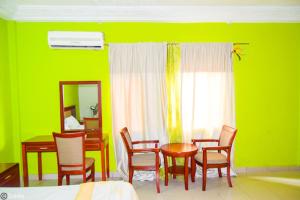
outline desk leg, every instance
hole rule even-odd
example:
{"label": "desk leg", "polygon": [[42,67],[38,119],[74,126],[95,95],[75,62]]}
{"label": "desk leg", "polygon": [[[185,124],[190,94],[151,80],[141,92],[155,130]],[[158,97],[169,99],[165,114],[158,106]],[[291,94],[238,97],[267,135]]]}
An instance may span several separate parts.
{"label": "desk leg", "polygon": [[111,177],[110,176],[109,165],[109,143],[107,143],[106,148],[106,168],[107,178]]}
{"label": "desk leg", "polygon": [[27,158],[26,145],[22,144],[22,153],[23,169],[23,177],[24,187],[28,187],[29,183],[28,176],[28,167]]}
{"label": "desk leg", "polygon": [[38,178],[40,182],[42,179],[42,152],[38,152]]}
{"label": "desk leg", "polygon": [[188,163],[189,157],[187,156],[185,156],[184,161],[184,178],[185,186],[185,190],[188,190]]}
{"label": "desk leg", "polygon": [[164,159],[165,174],[165,186],[168,186],[168,165],[167,156],[165,155],[163,155]]}
{"label": "desk leg", "polygon": [[105,149],[104,146],[104,142],[101,142],[101,148],[100,146],[101,150],[101,167],[102,177],[102,181],[106,181],[106,177],[105,170],[106,170],[105,165],[105,151],[104,153]]}
{"label": "desk leg", "polygon": [[174,157],[172,157],[172,167],[173,175],[173,179],[176,179],[176,158]]}

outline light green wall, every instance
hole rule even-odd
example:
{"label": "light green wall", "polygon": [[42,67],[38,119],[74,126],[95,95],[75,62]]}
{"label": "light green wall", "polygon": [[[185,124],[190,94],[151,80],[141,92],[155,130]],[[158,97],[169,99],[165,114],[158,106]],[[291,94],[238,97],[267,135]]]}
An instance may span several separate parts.
{"label": "light green wall", "polygon": [[12,130],[11,102],[10,83],[9,61],[8,34],[8,22],[0,18],[0,162],[10,162],[14,161],[14,150],[15,152],[14,143],[14,136]]}
{"label": "light green wall", "polygon": [[236,144],[236,164],[239,166],[291,166],[299,164],[297,161],[297,139],[299,132],[299,94],[297,86],[299,81],[298,70],[300,66],[297,61],[300,50],[299,45],[300,24],[245,24],[241,25],[237,25],[238,29],[236,29],[234,34],[237,41],[249,41],[250,45],[245,53],[247,54],[241,62],[235,62],[236,108],[237,127],[239,128]]}
{"label": "light green wall", "polygon": [[79,99],[78,92],[78,85],[64,85],[63,90],[64,102],[64,106],[78,105],[79,100],[77,99]]}
{"label": "light green wall", "polygon": [[[18,86],[12,92],[18,100],[19,112],[19,132],[13,134],[19,134],[22,141],[36,135],[49,134],[53,131],[60,131],[59,116],[59,80],[102,80],[103,131],[111,134],[111,113],[108,56],[107,47],[104,51],[82,50],[56,50],[48,48],[47,39],[47,31],[52,30],[76,30],[99,31],[105,32],[105,42],[159,42],[163,41],[192,42],[249,42],[250,46],[242,46],[245,51],[246,55],[242,56],[242,61],[234,60],[235,73],[236,109],[236,115],[238,131],[235,149],[235,163],[236,167],[257,166],[293,166],[300,163],[300,149],[296,149],[300,143],[298,138],[299,132],[299,93],[298,74],[300,45],[299,39],[300,29],[300,24],[249,24],[234,24],[216,23],[198,24],[154,23],[40,23],[18,22],[15,27],[17,56],[17,73],[11,74],[11,79],[16,80]],[[54,154],[44,154],[45,173],[56,172],[56,162]],[[31,155],[29,162],[30,173],[36,173],[36,155]],[[116,170],[112,141],[110,141],[112,170]],[[100,157],[96,152],[91,155]],[[99,170],[99,158],[96,166]]]}
{"label": "light green wall", "polygon": [[[298,148],[298,166],[300,166],[300,118],[299,116],[298,127],[298,146],[297,144]],[[298,51],[298,56],[297,54],[298,62],[298,77],[300,77],[300,69],[299,65],[300,67],[300,51]],[[298,83],[299,89],[298,87],[299,91],[298,89],[299,97],[299,101],[300,99],[300,78],[299,79]],[[297,113],[300,113],[300,100],[299,103],[299,112]],[[298,41],[298,46],[300,46],[300,42]],[[298,39],[299,40],[300,40],[300,38]]]}
{"label": "light green wall", "polygon": [[79,103],[79,99],[78,90],[79,89],[78,85],[64,85],[63,88],[63,97],[64,107],[75,105],[76,111],[76,117],[79,121],[80,119]]}

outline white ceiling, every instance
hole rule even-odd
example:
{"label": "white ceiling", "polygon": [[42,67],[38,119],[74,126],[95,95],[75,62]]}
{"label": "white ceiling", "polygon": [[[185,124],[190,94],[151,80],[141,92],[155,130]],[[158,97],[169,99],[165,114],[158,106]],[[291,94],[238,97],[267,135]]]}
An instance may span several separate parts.
{"label": "white ceiling", "polygon": [[0,0],[0,17],[21,21],[147,21],[170,22],[300,22],[300,0]]}
{"label": "white ceiling", "polygon": [[54,6],[61,5],[94,5],[92,6],[99,5],[97,6],[110,5],[137,6],[137,5],[141,6],[150,5],[167,5],[171,6],[178,5],[190,6],[209,5],[236,5],[234,6],[241,5],[283,5],[287,6],[294,5],[300,5],[300,0],[18,0],[15,2],[19,5],[56,5]]}

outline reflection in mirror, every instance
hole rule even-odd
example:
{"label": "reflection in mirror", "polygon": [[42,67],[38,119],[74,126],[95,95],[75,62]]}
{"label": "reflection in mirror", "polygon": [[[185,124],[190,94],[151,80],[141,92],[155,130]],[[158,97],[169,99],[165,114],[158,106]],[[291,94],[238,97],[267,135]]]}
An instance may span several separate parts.
{"label": "reflection in mirror", "polygon": [[67,81],[69,82],[63,81],[65,82],[60,82],[61,104],[61,128],[62,132],[72,132],[76,131],[85,130],[88,137],[94,137],[101,134],[102,131],[101,106],[100,82],[94,81]]}
{"label": "reflection in mirror", "polygon": [[[97,86],[92,84],[90,85],[64,85],[63,88],[63,94],[64,106],[65,110],[67,109],[68,111],[65,111],[65,130],[79,129],[83,129],[85,125],[81,125],[83,121],[84,118],[97,118],[98,112],[98,100],[97,93],[98,95]],[[78,123],[67,123],[69,122],[73,122],[67,119],[71,117],[76,119]],[[75,108],[75,113],[74,111]],[[73,114],[72,112],[73,109]]]}

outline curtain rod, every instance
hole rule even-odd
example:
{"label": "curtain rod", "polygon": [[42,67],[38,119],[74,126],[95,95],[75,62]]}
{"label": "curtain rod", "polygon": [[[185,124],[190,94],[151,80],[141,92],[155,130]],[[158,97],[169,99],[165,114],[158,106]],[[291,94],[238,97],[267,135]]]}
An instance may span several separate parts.
{"label": "curtain rod", "polygon": [[235,42],[237,43],[233,43],[233,45],[250,45],[250,43],[240,42]]}
{"label": "curtain rod", "polygon": [[[240,42],[237,42],[233,43],[233,45],[250,45],[250,43]],[[181,42],[167,42],[167,46],[168,45],[180,44]],[[184,43],[189,43],[189,42],[182,42]],[[194,43],[198,43],[200,42],[196,42]],[[218,42],[214,42],[212,43],[216,43]],[[191,43],[193,42],[190,42],[190,44]],[[208,42],[203,42],[206,43]],[[224,42],[219,42],[222,43]]]}
{"label": "curtain rod", "polygon": [[[250,45],[250,43],[244,42],[237,42],[233,43],[233,45]],[[167,45],[175,45],[180,44],[180,42],[167,42]],[[110,46],[108,45],[112,43],[105,43],[104,46]]]}

